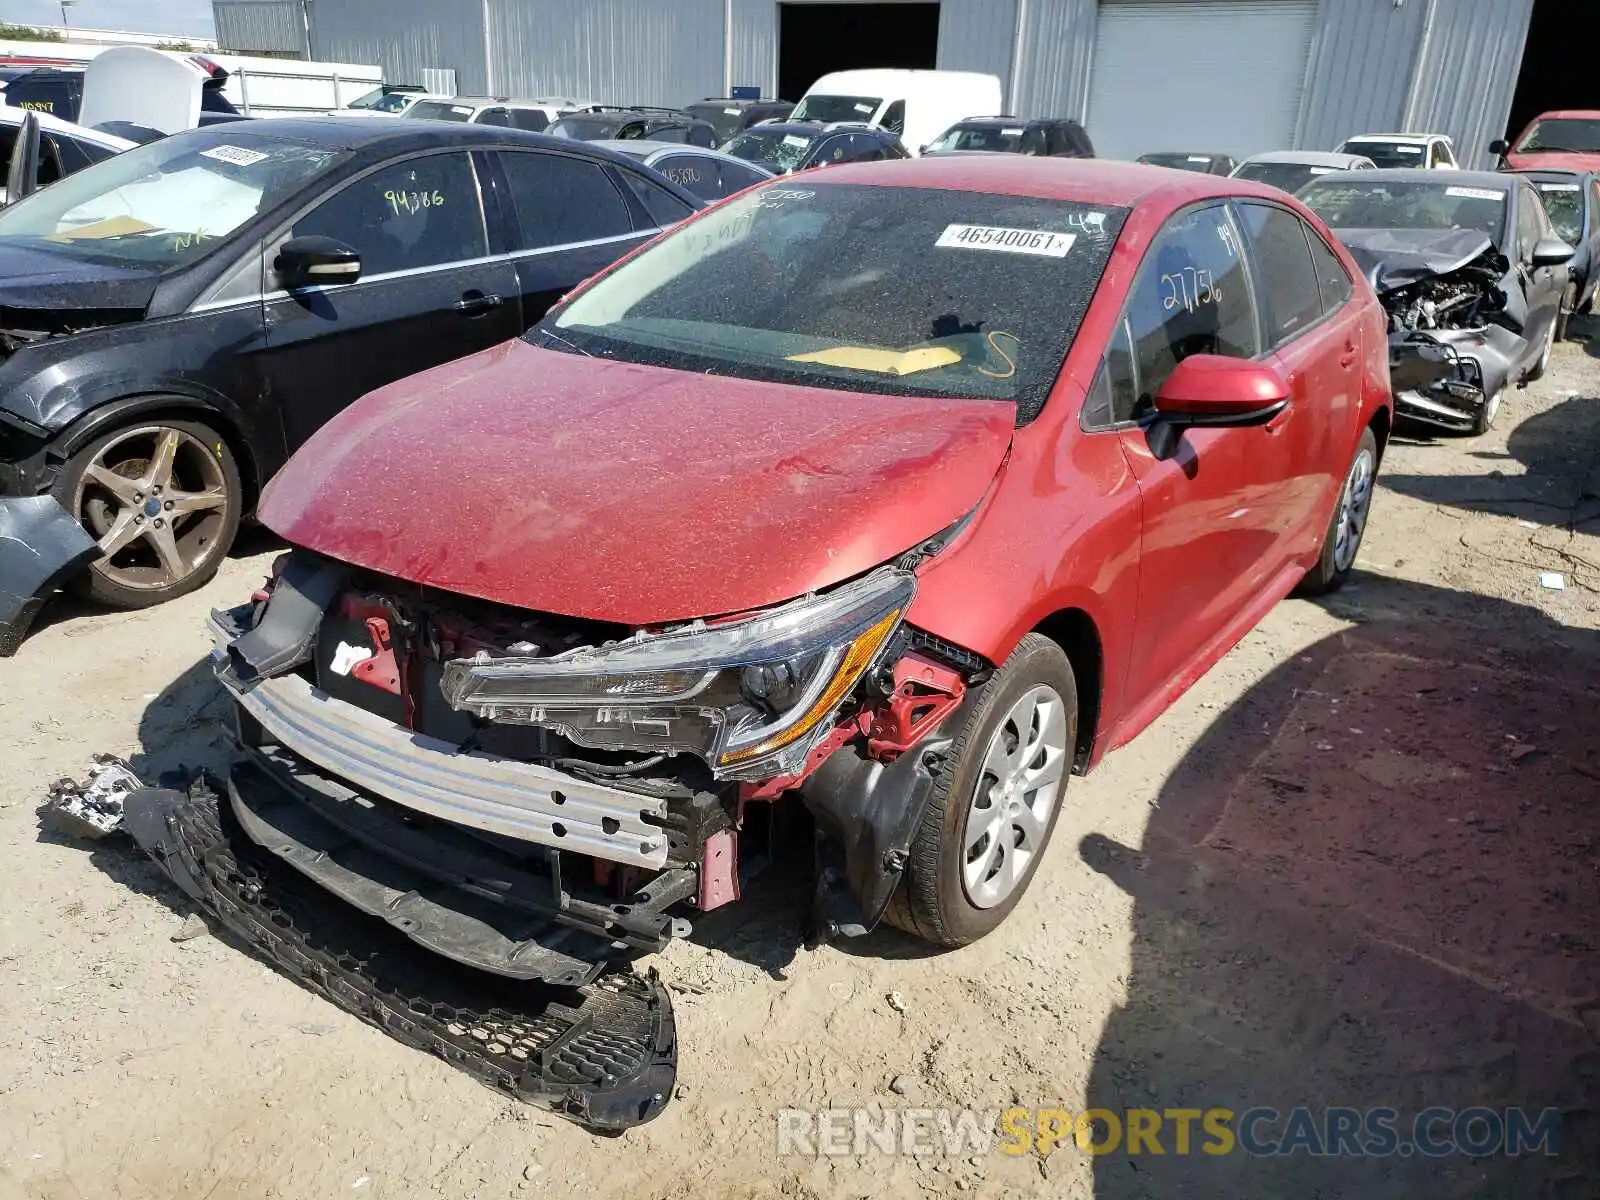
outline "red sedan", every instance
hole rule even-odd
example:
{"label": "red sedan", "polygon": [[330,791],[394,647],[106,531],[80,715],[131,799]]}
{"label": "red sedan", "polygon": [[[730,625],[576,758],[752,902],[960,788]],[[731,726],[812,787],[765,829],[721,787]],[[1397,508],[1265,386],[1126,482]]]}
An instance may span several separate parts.
{"label": "red sedan", "polygon": [[[1384,315],[1351,259],[1310,211],[1283,193],[1244,181],[1124,164],[997,156],[849,165],[745,193],[682,225],[576,291],[528,336],[371,393],[316,434],[266,490],[260,516],[293,546],[264,601],[215,615],[219,675],[240,706],[245,766],[225,800],[251,837],[357,907],[374,897],[373,862],[427,881],[433,909],[384,918],[436,951],[487,970],[572,982],[619,948],[650,950],[688,929],[686,917],[737,899],[745,866],[795,835],[776,810],[796,798],[810,813],[818,854],[814,935],[859,933],[887,919],[943,946],[966,943],[994,929],[1019,902],[1045,850],[1070,779],[1139,732],[1293,589],[1328,591],[1352,571],[1391,417]],[[472,933],[454,932],[438,894],[465,888],[475,896]],[[343,864],[325,848],[314,869],[290,850],[350,836],[363,848]],[[519,933],[487,939],[495,900]]]}
{"label": "red sedan", "polygon": [[1600,110],[1556,110],[1540,114],[1528,124],[1513,142],[1498,139],[1489,146],[1490,153],[1499,157],[1502,168],[1515,170],[1554,169],[1584,172],[1600,171]]}

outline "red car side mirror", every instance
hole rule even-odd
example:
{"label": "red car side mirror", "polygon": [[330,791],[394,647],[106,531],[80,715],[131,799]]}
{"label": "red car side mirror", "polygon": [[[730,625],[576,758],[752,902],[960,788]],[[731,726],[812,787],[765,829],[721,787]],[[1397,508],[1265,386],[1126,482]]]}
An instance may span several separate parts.
{"label": "red car side mirror", "polygon": [[1291,388],[1280,372],[1270,364],[1217,355],[1195,354],[1181,360],[1155,394],[1154,403],[1157,418],[1178,426],[1246,426],[1265,423],[1284,409],[1289,402]]}

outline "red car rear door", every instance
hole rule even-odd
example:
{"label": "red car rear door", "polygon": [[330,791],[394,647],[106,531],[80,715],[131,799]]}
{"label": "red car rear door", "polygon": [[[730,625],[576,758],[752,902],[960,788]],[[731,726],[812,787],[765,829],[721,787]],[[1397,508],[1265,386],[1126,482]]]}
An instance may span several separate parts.
{"label": "red car rear door", "polygon": [[[1359,313],[1348,302],[1352,288],[1342,266],[1317,233],[1289,209],[1259,201],[1241,201],[1236,207],[1250,250],[1266,344],[1291,387],[1291,404],[1265,430],[1277,443],[1287,474],[1280,507],[1271,515],[1270,526],[1281,541],[1280,564],[1303,559],[1319,549],[1331,512],[1335,488],[1343,478],[1349,447],[1345,431],[1353,429],[1360,409],[1363,362]],[[1327,275],[1328,296],[1324,299],[1323,275]]]}

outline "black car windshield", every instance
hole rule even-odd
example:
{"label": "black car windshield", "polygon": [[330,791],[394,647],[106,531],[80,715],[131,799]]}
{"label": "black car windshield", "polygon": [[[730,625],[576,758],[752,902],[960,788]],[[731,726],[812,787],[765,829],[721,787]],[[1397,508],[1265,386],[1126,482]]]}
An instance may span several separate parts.
{"label": "black car windshield", "polygon": [[719,144],[726,141],[739,132],[744,116],[744,107],[731,103],[704,102],[687,105],[684,111],[694,117],[707,122],[712,126],[716,140]]}
{"label": "black car windshield", "polygon": [[1344,179],[1316,181],[1301,190],[1298,196],[1332,228],[1411,229],[1475,229],[1487,234],[1497,246],[1502,240],[1506,206],[1506,192],[1497,188],[1452,184],[1445,182],[1356,181]]}
{"label": "black car windshield", "polygon": [[1580,118],[1552,118],[1537,121],[1529,128],[1513,149],[1517,152],[1565,152],[1600,153],[1600,120]]}
{"label": "black car windshield", "polygon": [[807,157],[817,140],[817,135],[778,128],[754,127],[732,139],[722,147],[723,152],[760,165],[775,173],[782,174],[798,169]]}
{"label": "black car windshield", "polygon": [[1127,210],[1034,198],[917,188],[824,184],[813,187],[775,186],[752,192],[709,211],[596,282],[526,336],[536,346],[717,375],[880,393],[984,398],[1017,402],[1023,421],[1038,413],[1096,289]]}
{"label": "black car windshield", "polygon": [[410,118],[464,122],[469,122],[476,111],[475,106],[444,101],[433,100],[417,102],[406,114]]}
{"label": "black car windshield", "polygon": [[930,143],[927,149],[942,151],[980,151],[1015,152],[1019,150],[1025,126],[1019,124],[1006,126],[991,124],[957,124]]}
{"label": "black car windshield", "polygon": [[1247,179],[1275,187],[1290,193],[1295,192],[1315,178],[1334,172],[1337,168],[1290,162],[1245,162],[1234,171],[1234,177]]}
{"label": "black car windshield", "polygon": [[62,255],[111,265],[171,267],[197,257],[258,215],[282,203],[338,158],[341,152],[241,131],[242,122],[227,124],[225,138],[208,131],[175,135],[118,154],[72,174],[0,212],[0,243],[16,238],[45,242]]}
{"label": "black car windshield", "polygon": [[619,122],[614,117],[602,115],[566,116],[552,123],[545,132],[551,136],[587,141],[607,139],[626,135],[617,133]]}
{"label": "black car windshield", "polygon": [[883,102],[880,98],[810,94],[806,96],[791,114],[793,120],[814,120],[826,123],[844,121],[856,122],[869,121]]}
{"label": "black car windshield", "polygon": [[1352,140],[1341,146],[1341,152],[1360,155],[1368,158],[1379,168],[1420,168],[1426,166],[1426,146],[1419,142]]}
{"label": "black car windshield", "polygon": [[1552,226],[1559,237],[1570,244],[1575,245],[1581,241],[1584,221],[1584,202],[1581,184],[1575,181],[1566,181],[1534,179],[1534,186],[1539,193]]}

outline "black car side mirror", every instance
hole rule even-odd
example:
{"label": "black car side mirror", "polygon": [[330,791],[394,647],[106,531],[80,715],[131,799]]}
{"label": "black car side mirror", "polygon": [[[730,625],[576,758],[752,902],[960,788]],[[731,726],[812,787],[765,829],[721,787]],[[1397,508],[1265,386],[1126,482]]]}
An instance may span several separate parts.
{"label": "black car side mirror", "polygon": [[1555,266],[1569,261],[1575,253],[1575,248],[1558,237],[1547,237],[1539,240],[1532,249],[1531,264],[1536,267]]}
{"label": "black car side mirror", "polygon": [[1504,157],[1509,151],[1509,145],[1506,139],[1502,138],[1493,141],[1489,144],[1488,151],[1490,154],[1498,157]]}
{"label": "black car side mirror", "polygon": [[362,268],[359,255],[354,249],[336,239],[321,235],[307,235],[289,239],[281,245],[273,265],[282,286],[288,290],[320,285],[351,283],[359,278]]}

